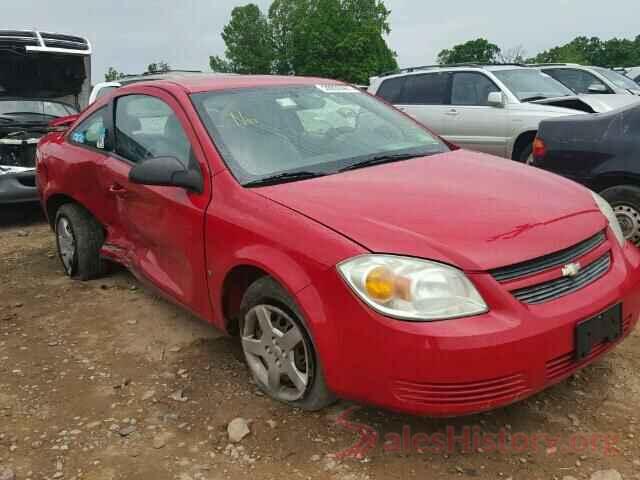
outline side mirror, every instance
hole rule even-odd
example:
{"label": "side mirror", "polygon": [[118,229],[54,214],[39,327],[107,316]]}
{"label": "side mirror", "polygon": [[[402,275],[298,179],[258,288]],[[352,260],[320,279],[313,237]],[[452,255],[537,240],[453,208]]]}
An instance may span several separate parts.
{"label": "side mirror", "polygon": [[588,92],[590,93],[597,94],[608,93],[608,89],[604,84],[598,83],[593,83],[595,84],[591,84],[588,88]]}
{"label": "side mirror", "polygon": [[201,194],[203,190],[203,179],[201,173],[197,170],[187,170],[179,160],[174,157],[156,157],[145,160],[141,163],[135,165],[129,172],[129,180],[133,183],[147,185],[168,186],[181,187]]}
{"label": "side mirror", "polygon": [[505,103],[505,101],[504,96],[502,92],[490,92],[488,96],[487,103],[489,106],[496,107],[503,107]]}
{"label": "side mirror", "polygon": [[71,115],[57,118],[49,122],[49,127],[59,129],[67,129],[73,125],[78,119],[80,115],[78,114]]}

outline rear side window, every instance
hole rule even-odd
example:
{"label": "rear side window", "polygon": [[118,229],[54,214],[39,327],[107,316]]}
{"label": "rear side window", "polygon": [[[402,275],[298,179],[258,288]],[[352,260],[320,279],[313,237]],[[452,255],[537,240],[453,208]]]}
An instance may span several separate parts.
{"label": "rear side window", "polygon": [[407,77],[403,96],[404,98],[402,103],[412,105],[441,105],[448,104],[449,90],[449,81],[450,75],[447,73],[431,73],[433,74],[413,75]]}
{"label": "rear side window", "polygon": [[398,78],[393,78],[383,81],[376,95],[390,103],[394,104],[401,103],[403,88],[405,83],[406,77],[396,77]]}
{"label": "rear side window", "polygon": [[488,106],[488,97],[491,92],[499,92],[499,89],[489,78],[482,74],[469,72],[453,73],[451,101],[452,105],[465,106]]}
{"label": "rear side window", "polygon": [[107,111],[105,106],[88,117],[75,128],[71,133],[69,138],[71,142],[80,145],[88,146],[94,148],[101,149],[105,149],[105,142],[107,131],[105,127],[105,118]]}
{"label": "rear side window", "polygon": [[610,93],[611,91],[605,84],[594,75],[586,71],[575,69],[560,68],[562,69],[546,69],[542,71],[547,74],[575,92],[581,94],[588,94],[590,86],[595,84],[600,85],[606,88],[606,91]]}
{"label": "rear side window", "polygon": [[188,168],[191,158],[191,145],[176,114],[169,105],[157,98],[144,95],[128,95],[118,99],[116,105],[115,129],[116,133],[116,153],[131,162],[138,163],[150,158],[165,156],[175,157]]}

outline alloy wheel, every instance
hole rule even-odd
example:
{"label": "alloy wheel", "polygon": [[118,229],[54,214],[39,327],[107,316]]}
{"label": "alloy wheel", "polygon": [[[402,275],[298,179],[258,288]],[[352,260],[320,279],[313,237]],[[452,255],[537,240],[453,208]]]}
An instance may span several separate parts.
{"label": "alloy wheel", "polygon": [[615,213],[624,235],[626,239],[640,246],[640,212],[630,205],[621,204],[613,207]]}
{"label": "alloy wheel", "polygon": [[57,224],[56,229],[58,248],[60,258],[67,274],[72,276],[73,272],[76,254],[76,240],[70,223],[66,217],[60,217]]}
{"label": "alloy wheel", "polygon": [[248,311],[244,319],[241,334],[241,343],[250,370],[256,380],[267,393],[276,399],[287,402],[293,402],[303,397],[311,380],[312,360],[302,330],[289,314],[275,306],[267,304],[260,304]]}

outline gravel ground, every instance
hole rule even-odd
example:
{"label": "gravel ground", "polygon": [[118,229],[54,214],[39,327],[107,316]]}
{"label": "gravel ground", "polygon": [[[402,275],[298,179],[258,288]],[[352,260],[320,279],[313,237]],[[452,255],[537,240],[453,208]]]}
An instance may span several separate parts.
{"label": "gravel ground", "polygon": [[[55,255],[54,237],[35,208],[0,210],[0,480],[25,479],[235,479],[244,478],[289,479],[330,478],[346,480],[401,478],[582,479],[609,480],[640,479],[640,380],[640,336],[636,331],[622,346],[566,382],[528,400],[491,413],[458,419],[438,420],[410,417],[342,402],[320,413],[304,413],[273,402],[259,393],[250,380],[236,342],[142,288],[130,274],[119,270],[100,280],[83,283],[66,279]],[[471,438],[503,439],[499,450],[488,443],[477,443],[465,448],[464,432]],[[440,448],[434,448],[436,437],[445,439]],[[450,449],[447,435],[456,435]],[[363,449],[348,450],[358,443]]]}

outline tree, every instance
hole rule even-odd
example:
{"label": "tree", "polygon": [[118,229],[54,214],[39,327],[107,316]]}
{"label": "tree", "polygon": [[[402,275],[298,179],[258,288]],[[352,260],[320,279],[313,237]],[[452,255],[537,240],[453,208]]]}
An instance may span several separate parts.
{"label": "tree", "polygon": [[230,23],[225,27],[222,35],[226,46],[226,58],[210,57],[211,68],[218,71],[232,71],[242,73],[271,73],[321,76],[340,79],[355,83],[367,83],[370,76],[397,68],[396,55],[387,45],[385,37],[390,31],[388,21],[389,13],[382,0],[274,0],[269,9],[268,17],[263,16],[258,7],[251,4],[233,9]]}
{"label": "tree", "polygon": [[438,55],[438,63],[442,65],[458,63],[493,63],[499,60],[501,51],[499,47],[485,39],[480,38],[478,39],[469,41],[465,43],[457,45],[449,49],[442,50]]}
{"label": "tree", "polygon": [[157,62],[149,64],[147,68],[147,73],[153,74],[158,73],[162,73],[167,72],[171,70],[171,68],[169,64],[163,61],[159,61],[161,62]]}
{"label": "tree", "polygon": [[522,45],[519,45],[512,48],[505,50],[501,50],[497,56],[500,63],[524,63],[526,56],[526,51]]}
{"label": "tree", "polygon": [[229,71],[240,73],[266,74],[271,73],[274,59],[274,52],[270,28],[266,17],[255,4],[249,4],[241,7],[236,7],[232,10],[230,22],[223,29],[222,37],[226,46],[225,54],[228,60],[217,57],[210,57],[210,65],[220,71]]}
{"label": "tree", "polygon": [[116,81],[126,76],[124,73],[118,71],[113,67],[109,67],[108,71],[105,74],[105,81],[108,82]]}

